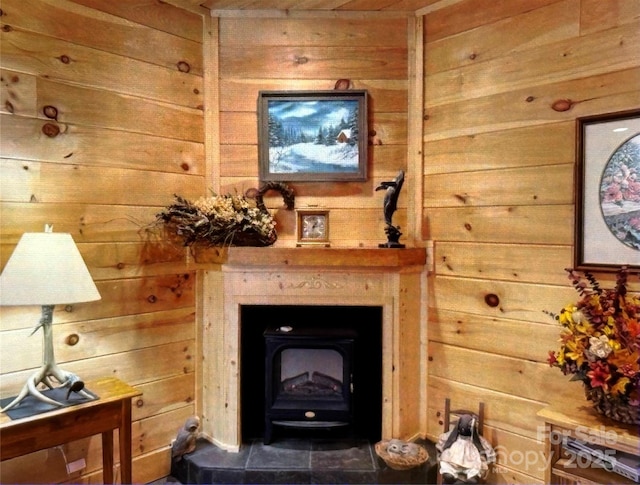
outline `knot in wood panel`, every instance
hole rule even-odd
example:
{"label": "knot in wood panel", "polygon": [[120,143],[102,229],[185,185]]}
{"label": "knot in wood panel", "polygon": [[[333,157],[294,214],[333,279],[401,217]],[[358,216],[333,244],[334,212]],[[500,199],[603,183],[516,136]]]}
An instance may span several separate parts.
{"label": "knot in wood panel", "polygon": [[74,346],[78,343],[80,339],[79,335],[74,333],[66,337],[66,344],[70,346]]}
{"label": "knot in wood panel", "polygon": [[60,132],[60,128],[56,125],[52,123],[45,123],[42,128],[42,132],[48,137],[52,138],[57,136]]}
{"label": "knot in wood panel", "polygon": [[496,294],[490,293],[486,295],[485,296],[485,302],[488,306],[492,307],[496,307],[500,304],[500,300],[498,296]]}
{"label": "knot in wood panel", "polygon": [[350,88],[351,83],[350,79],[338,79],[335,84],[334,87],[335,90],[346,90]]}
{"label": "knot in wood panel", "polygon": [[56,120],[57,121],[58,114],[58,110],[55,106],[49,105],[47,105],[43,107],[43,113],[47,118]]}
{"label": "knot in wood panel", "polygon": [[560,112],[564,112],[570,110],[575,103],[572,100],[568,99],[563,99],[559,100],[556,100],[551,106],[554,111]]}
{"label": "knot in wood panel", "polygon": [[185,73],[189,73],[190,71],[190,64],[185,61],[180,61],[177,63],[177,67],[179,71]]}

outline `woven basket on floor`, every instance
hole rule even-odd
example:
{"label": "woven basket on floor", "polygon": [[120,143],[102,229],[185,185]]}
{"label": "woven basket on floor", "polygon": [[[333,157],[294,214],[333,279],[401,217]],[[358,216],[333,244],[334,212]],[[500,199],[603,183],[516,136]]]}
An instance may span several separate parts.
{"label": "woven basket on floor", "polygon": [[417,445],[418,453],[412,456],[390,453],[386,450],[390,441],[384,440],[375,444],[375,450],[377,455],[391,468],[395,470],[407,470],[424,464],[429,458],[428,453],[424,447]]}

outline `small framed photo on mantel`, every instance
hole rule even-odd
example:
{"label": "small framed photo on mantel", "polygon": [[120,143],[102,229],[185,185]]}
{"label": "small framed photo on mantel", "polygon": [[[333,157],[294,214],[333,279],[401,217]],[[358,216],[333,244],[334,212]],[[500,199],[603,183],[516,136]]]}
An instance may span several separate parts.
{"label": "small framed photo on mantel", "polygon": [[329,234],[329,211],[325,209],[320,209],[310,208],[308,209],[297,209],[297,247],[310,246],[330,247]]}

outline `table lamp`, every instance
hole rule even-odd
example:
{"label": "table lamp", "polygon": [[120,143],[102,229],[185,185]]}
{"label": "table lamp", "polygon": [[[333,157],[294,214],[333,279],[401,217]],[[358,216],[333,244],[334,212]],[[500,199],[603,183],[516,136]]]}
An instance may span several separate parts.
{"label": "table lamp", "polygon": [[57,407],[65,405],[45,395],[37,388],[41,384],[50,389],[54,388],[53,378],[59,387],[68,388],[67,399],[72,391],[88,398],[93,397],[84,390],[84,383],[77,375],[63,370],[56,364],[53,345],[52,330],[53,309],[56,304],[67,304],[99,300],[101,297],[80,254],[70,234],[52,232],[52,226],[47,225],[42,233],[24,233],[0,276],[0,306],[21,306],[42,305],[42,316],[32,335],[42,326],[43,334],[43,366],[30,376],[18,396],[0,411],[5,412],[14,407],[30,395],[41,401]]}

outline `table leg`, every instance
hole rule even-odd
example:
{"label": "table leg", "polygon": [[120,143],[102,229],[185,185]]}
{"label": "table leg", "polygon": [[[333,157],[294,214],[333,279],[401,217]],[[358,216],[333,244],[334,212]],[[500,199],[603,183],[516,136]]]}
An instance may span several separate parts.
{"label": "table leg", "polygon": [[132,415],[131,400],[123,400],[122,404],[121,421],[119,433],[120,466],[121,468],[121,484],[132,484],[132,431],[131,427],[132,419]]}
{"label": "table leg", "polygon": [[103,480],[105,484],[114,484],[114,476],[113,472],[114,468],[113,441],[113,429],[102,433],[102,449],[103,471]]}

